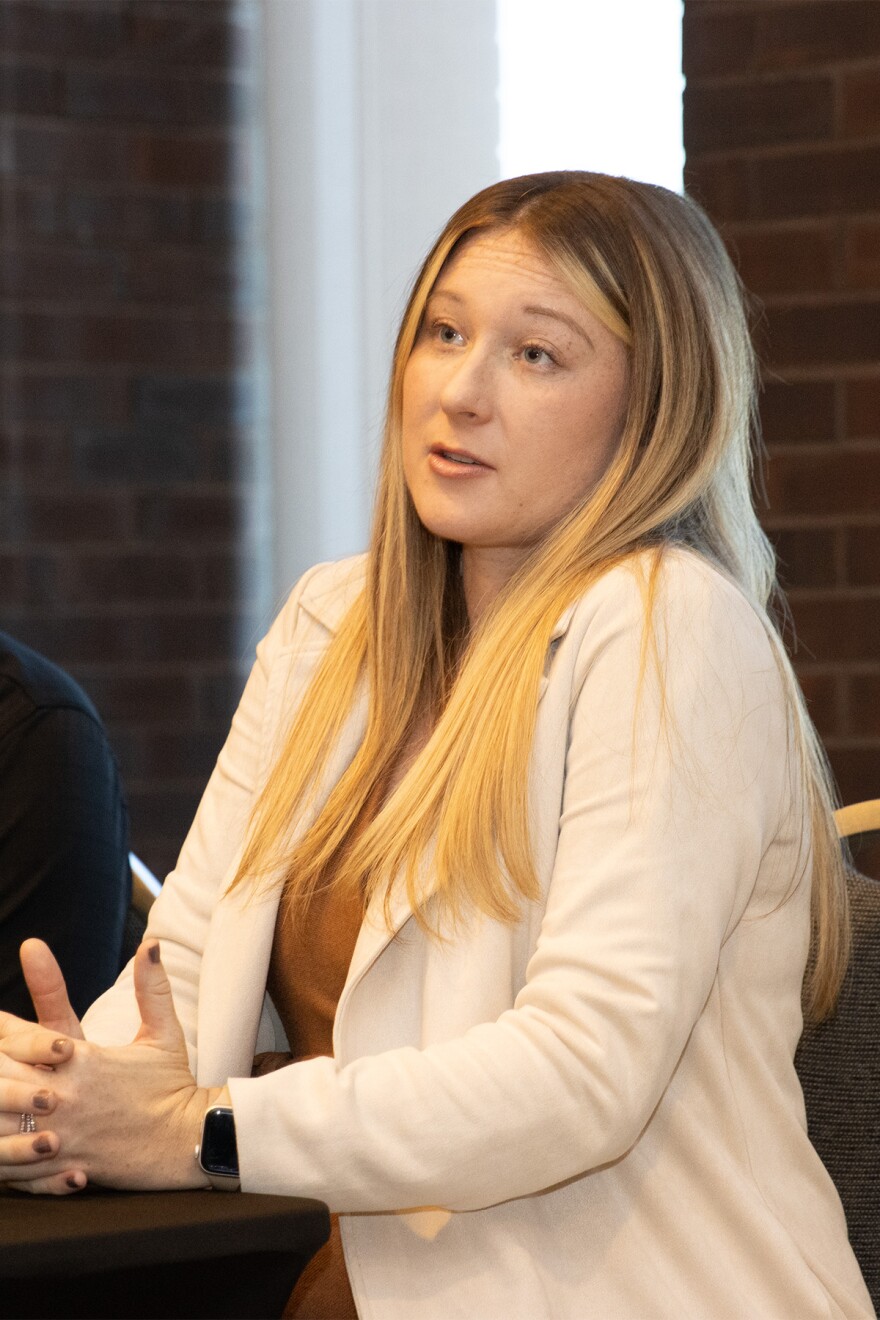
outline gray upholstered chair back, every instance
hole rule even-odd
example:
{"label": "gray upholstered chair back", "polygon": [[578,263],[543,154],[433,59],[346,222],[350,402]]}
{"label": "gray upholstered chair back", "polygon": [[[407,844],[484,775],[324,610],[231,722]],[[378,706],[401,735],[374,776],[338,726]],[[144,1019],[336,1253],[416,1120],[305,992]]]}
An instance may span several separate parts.
{"label": "gray upholstered chair back", "polygon": [[851,871],[849,885],[853,930],[853,952],[850,968],[834,1015],[826,1022],[806,1027],[795,1058],[805,1098],[809,1133],[838,1190],[846,1213],[851,1242],[876,1308],[880,1311],[880,882]]}

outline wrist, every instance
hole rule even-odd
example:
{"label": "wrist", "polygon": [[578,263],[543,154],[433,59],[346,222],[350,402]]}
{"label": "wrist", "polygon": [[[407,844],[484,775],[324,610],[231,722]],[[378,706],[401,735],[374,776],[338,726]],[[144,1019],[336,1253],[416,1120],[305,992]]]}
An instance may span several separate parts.
{"label": "wrist", "polygon": [[239,1166],[234,1116],[231,1104],[222,1102],[229,1099],[228,1088],[212,1088],[211,1101],[204,1112],[198,1145],[194,1147],[195,1164],[213,1189],[223,1191],[236,1191],[240,1189]]}

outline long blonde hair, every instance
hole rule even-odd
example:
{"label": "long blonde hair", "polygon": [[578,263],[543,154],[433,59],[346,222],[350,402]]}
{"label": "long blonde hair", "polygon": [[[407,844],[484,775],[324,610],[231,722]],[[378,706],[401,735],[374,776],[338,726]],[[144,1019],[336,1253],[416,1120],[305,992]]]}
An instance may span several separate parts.
{"label": "long blonde hair", "polygon": [[[647,546],[687,545],[732,577],[765,621],[787,691],[812,842],[814,954],[805,993],[807,1011],[820,1018],[832,1009],[849,956],[844,872],[832,818],[833,796],[827,764],[769,611],[776,585],[774,553],[757,520],[751,497],[755,371],[741,285],[717,233],[694,202],[657,186],[582,172],[557,172],[506,180],[479,193],[452,215],[415,281],[396,344],[365,591],[345,616],[292,720],[285,746],[256,804],[235,884],[283,883],[285,911],[295,918],[317,887],[332,881],[389,897],[395,877],[402,874],[412,909],[423,923],[423,861],[430,852],[434,909],[457,919],[473,909],[512,923],[538,891],[528,821],[527,783],[538,691],[551,633],[561,614],[607,568]],[[433,535],[419,522],[404,479],[401,446],[402,381],[428,296],[446,262],[469,235],[513,228],[533,244],[591,309],[630,349],[630,397],[620,448],[597,487],[545,537],[470,636],[456,547]],[[360,690],[369,696],[366,730],[360,747],[307,828],[297,837],[295,823],[315,802],[331,753]],[[395,791],[375,810],[396,763],[418,727],[434,729]]]}

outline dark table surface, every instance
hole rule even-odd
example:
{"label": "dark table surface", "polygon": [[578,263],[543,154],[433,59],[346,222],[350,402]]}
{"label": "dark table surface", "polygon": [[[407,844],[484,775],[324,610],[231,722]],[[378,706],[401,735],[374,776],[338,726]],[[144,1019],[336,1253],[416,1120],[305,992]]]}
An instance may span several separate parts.
{"label": "dark table surface", "polygon": [[297,1198],[203,1191],[165,1192],[116,1192],[93,1188],[61,1199],[0,1189],[0,1316],[278,1316],[300,1270],[329,1235],[329,1216],[323,1203]]}

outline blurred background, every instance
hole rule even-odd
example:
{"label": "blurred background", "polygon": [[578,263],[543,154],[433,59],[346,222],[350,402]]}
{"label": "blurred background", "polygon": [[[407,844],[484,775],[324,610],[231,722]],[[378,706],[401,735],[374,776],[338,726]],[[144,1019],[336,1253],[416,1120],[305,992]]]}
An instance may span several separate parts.
{"label": "blurred background", "polygon": [[761,308],[757,331],[764,369],[763,422],[770,453],[764,520],[778,547],[798,640],[795,662],[846,802],[880,795],[880,5],[870,0],[642,0],[297,0],[0,0],[0,626],[71,670],[105,716],[128,790],[134,849],[160,874],[171,867],[226,731],[257,641],[295,577],[314,561],[363,549],[393,333],[411,278],[445,217],[467,196],[498,178],[545,168],[604,169],[691,190],[719,226]]}

